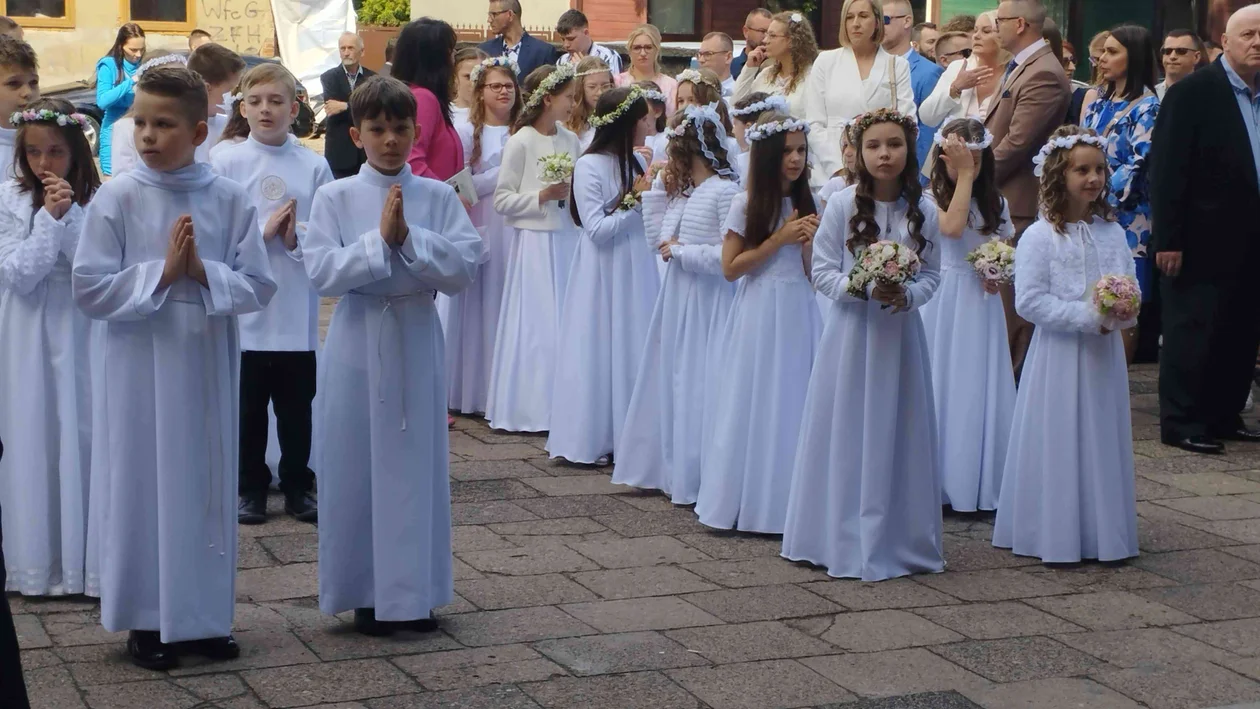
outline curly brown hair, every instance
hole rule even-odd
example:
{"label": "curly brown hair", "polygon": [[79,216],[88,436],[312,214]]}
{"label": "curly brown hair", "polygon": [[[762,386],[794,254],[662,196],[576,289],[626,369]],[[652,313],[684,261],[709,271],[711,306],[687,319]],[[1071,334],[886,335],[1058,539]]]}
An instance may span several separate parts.
{"label": "curly brown hair", "polygon": [[[1067,188],[1067,173],[1071,165],[1071,154],[1080,149],[1090,149],[1102,152],[1101,148],[1085,143],[1079,143],[1070,150],[1056,149],[1048,155],[1043,165],[1039,185],[1039,208],[1044,217],[1053,227],[1057,233],[1066,234],[1069,199]],[[1108,190],[1105,185],[1103,191],[1089,206],[1089,214],[1110,221],[1116,221],[1115,212],[1108,200]],[[1091,129],[1068,125],[1055,129],[1049,140],[1073,136],[1099,136]],[[1109,179],[1110,171],[1104,154],[1104,165]]]}
{"label": "curly brown hair", "polygon": [[[813,27],[808,18],[796,12],[781,12],[773,16],[772,21],[783,24],[787,28],[793,69],[793,73],[783,91],[784,95],[790,95],[809,71],[819,54],[819,49]],[[764,70],[768,71],[772,81],[778,81],[780,68],[777,62],[769,62]],[[794,21],[793,16],[800,17],[799,21]]]}
{"label": "curly brown hair", "polygon": [[876,214],[874,178],[866,167],[862,145],[866,131],[873,126],[890,123],[898,125],[904,131],[906,144],[906,163],[898,178],[900,185],[899,193],[907,202],[907,219],[909,231],[916,253],[921,254],[929,244],[921,231],[926,218],[921,208],[922,189],[916,152],[917,120],[913,117],[888,109],[877,109],[862,116],[853,127],[854,144],[857,149],[855,211],[849,222],[849,237],[845,244],[854,256],[860,249],[875,243],[881,236]]}
{"label": "curly brown hair", "polygon": [[487,111],[482,98],[486,84],[492,73],[500,75],[509,79],[513,85],[514,99],[509,116],[508,125],[513,125],[522,110],[523,102],[520,89],[515,72],[511,68],[495,66],[480,72],[473,89],[473,101],[469,111],[469,122],[473,126],[472,147],[469,157],[469,165],[475,169],[479,167],[482,154],[481,138],[486,123]]}
{"label": "curly brown hair", "polygon": [[575,67],[577,87],[576,86],[575,106],[566,127],[578,135],[589,127],[589,118],[595,107],[587,104],[585,98],[585,83],[587,78],[602,73],[607,73],[610,80],[610,86],[615,85],[611,71],[607,64],[598,57],[592,55],[582,59]]}
{"label": "curly brown hair", "polygon": [[[687,120],[684,111],[677,111],[671,122],[671,126],[681,126],[685,129],[682,137],[672,136],[668,142],[666,152],[668,163],[666,169],[672,179],[665,181],[670,188],[668,192],[672,198],[688,194],[695,186],[692,180],[692,167],[693,159],[700,158],[716,172],[731,170],[730,157],[727,153],[724,143],[717,135],[717,131],[713,123],[706,121],[700,124],[703,128],[703,137],[694,122]],[[704,151],[705,147],[716,159],[716,165],[707,158]]]}
{"label": "curly brown hair", "polygon": [[[978,231],[985,236],[995,234],[1005,222],[1002,216],[1003,198],[996,185],[994,155],[991,147],[983,150],[978,171],[973,184],[972,198],[979,208],[982,224]],[[940,159],[943,151],[939,146],[933,146],[931,154],[932,171],[930,185],[934,198],[942,210],[948,209],[954,197],[955,183],[950,179],[945,161]],[[959,118],[950,121],[941,129],[940,136],[958,135],[965,143],[981,143],[985,136],[985,127],[980,121],[970,118]]]}

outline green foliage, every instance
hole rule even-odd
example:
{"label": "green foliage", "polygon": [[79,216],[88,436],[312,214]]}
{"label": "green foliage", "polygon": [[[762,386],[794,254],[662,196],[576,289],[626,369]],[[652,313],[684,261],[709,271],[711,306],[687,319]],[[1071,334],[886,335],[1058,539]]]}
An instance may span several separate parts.
{"label": "green foliage", "polygon": [[410,0],[361,0],[358,10],[358,24],[368,26],[399,27],[410,21]]}

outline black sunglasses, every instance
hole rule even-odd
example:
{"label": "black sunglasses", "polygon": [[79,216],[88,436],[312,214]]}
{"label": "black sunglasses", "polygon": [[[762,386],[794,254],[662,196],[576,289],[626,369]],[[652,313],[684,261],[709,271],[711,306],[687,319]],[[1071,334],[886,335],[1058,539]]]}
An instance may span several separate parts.
{"label": "black sunglasses", "polygon": [[946,57],[955,56],[955,55],[960,56],[964,59],[967,59],[971,57],[973,53],[973,48],[965,48],[952,52],[946,53],[940,56]]}
{"label": "black sunglasses", "polygon": [[1191,52],[1198,51],[1190,48],[1171,47],[1173,48],[1162,48],[1162,56],[1169,56],[1175,54],[1178,56],[1186,56]]}

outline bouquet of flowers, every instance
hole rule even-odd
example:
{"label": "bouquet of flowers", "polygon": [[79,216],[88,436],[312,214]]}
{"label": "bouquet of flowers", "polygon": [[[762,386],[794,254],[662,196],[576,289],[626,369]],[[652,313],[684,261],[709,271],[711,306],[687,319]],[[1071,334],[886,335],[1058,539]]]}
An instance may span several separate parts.
{"label": "bouquet of flowers", "polygon": [[[554,153],[538,159],[539,169],[538,178],[544,185],[552,185],[564,183],[571,179],[574,169],[574,162],[572,156],[567,153]],[[562,210],[565,206],[565,200],[560,200],[559,205]]]}
{"label": "bouquet of flowers", "polygon": [[650,179],[654,182],[659,173],[667,167],[668,163],[665,161],[660,161],[654,163],[649,166],[648,174]]}
{"label": "bouquet of flowers", "polygon": [[632,190],[624,195],[618,206],[618,211],[629,211],[638,207],[641,202],[641,196],[636,192]]}
{"label": "bouquet of flowers", "polygon": [[1133,277],[1116,275],[1104,275],[1095,286],[1092,300],[1093,304],[1104,317],[1115,321],[1124,322],[1136,319],[1141,305],[1141,293],[1137,282]]}
{"label": "bouquet of flowers", "polygon": [[921,262],[916,252],[907,246],[895,241],[881,240],[865,248],[858,256],[857,262],[849,275],[848,292],[855,297],[867,299],[866,288],[868,284],[885,285],[899,285],[907,283],[920,271]]}
{"label": "bouquet of flowers", "polygon": [[966,261],[971,264],[977,274],[983,282],[995,285],[1003,285],[1011,282],[1014,275],[1015,248],[1003,241],[994,239],[983,243],[966,256]]}

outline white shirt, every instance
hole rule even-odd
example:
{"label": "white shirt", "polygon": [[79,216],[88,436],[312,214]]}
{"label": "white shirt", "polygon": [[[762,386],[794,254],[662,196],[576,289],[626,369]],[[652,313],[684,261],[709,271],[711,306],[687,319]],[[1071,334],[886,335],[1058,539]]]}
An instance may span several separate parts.
{"label": "white shirt", "polygon": [[721,88],[723,97],[728,98],[732,97],[734,93],[736,84],[736,80],[733,76],[729,76],[721,82]]}
{"label": "white shirt", "polygon": [[546,186],[539,177],[539,159],[555,153],[569,153],[575,164],[582,151],[578,135],[557,124],[555,136],[545,136],[530,126],[524,127],[509,139],[505,146],[494,198],[495,210],[503,216],[510,227],[532,231],[549,232],[574,229],[568,209],[560,209],[558,201],[551,201],[539,206],[538,195]]}
{"label": "white shirt", "polygon": [[16,129],[0,128],[0,170],[4,170],[0,175],[0,179],[8,179],[16,176],[16,169],[14,165]]}
{"label": "white shirt", "polygon": [[1166,79],[1158,83],[1155,88],[1156,96],[1162,101],[1166,94],[1168,86]]}
{"label": "white shirt", "polygon": [[1022,66],[1036,52],[1043,47],[1047,46],[1045,39],[1040,39],[1014,56],[1016,67]]}
{"label": "white shirt", "polygon": [[352,91],[353,91],[357,83],[362,77],[362,66],[358,67],[355,73],[351,74],[350,72],[346,71],[343,64],[343,71],[344,71],[350,87]]}
{"label": "white shirt", "polygon": [[[617,53],[605,46],[593,42],[587,54],[601,59],[610,69],[614,77],[622,72],[620,56]],[[573,55],[569,53],[564,53],[558,61],[559,65],[573,64],[577,63]]]}
{"label": "white shirt", "polygon": [[[315,191],[334,180],[326,160],[293,140],[281,146],[268,146],[251,137],[241,143],[217,152],[212,165],[217,173],[244,186],[249,201],[257,211],[258,229],[262,231],[273,214],[291,199],[297,199],[297,231],[300,237],[306,230]],[[246,351],[291,352],[316,351],[318,339],[319,300],[303,267],[301,246],[290,251],[279,237],[264,241],[277,290],[269,305],[261,312],[241,315],[239,319],[241,348]]]}

